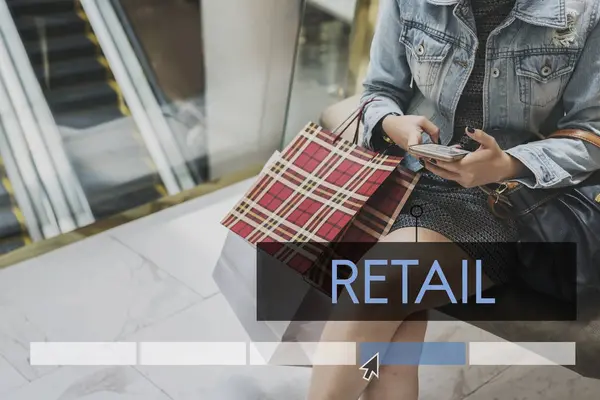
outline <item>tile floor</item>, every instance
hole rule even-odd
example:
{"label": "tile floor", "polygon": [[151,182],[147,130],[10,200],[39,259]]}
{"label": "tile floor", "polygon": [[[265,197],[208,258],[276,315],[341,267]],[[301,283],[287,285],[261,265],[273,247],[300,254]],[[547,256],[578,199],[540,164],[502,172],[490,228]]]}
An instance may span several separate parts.
{"label": "tile floor", "polygon": [[[212,270],[219,255],[226,233],[218,222],[250,184],[246,181],[220,191],[114,229],[56,251],[0,271],[0,400],[187,400],[304,399],[311,369],[296,367],[32,367],[28,364],[28,345],[32,341],[245,341],[249,337],[212,279]],[[422,391],[421,400],[487,400],[596,399],[600,386],[599,381],[585,379],[561,367],[425,367],[421,369]],[[431,324],[428,334],[428,340],[502,340],[458,321]]]}

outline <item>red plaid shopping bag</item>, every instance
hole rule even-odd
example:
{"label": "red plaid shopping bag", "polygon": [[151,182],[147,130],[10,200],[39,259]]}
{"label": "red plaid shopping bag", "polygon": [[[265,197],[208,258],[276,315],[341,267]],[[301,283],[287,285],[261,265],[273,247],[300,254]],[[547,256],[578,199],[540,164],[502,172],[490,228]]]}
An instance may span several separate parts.
{"label": "red plaid shopping bag", "polygon": [[[364,254],[339,254],[335,243],[344,242],[365,242],[374,243],[388,233],[417,181],[418,175],[399,166],[400,158],[374,152],[356,145],[358,129],[352,142],[342,139],[340,133],[325,130],[311,122],[300,133],[270,164],[265,167],[254,184],[222,222],[224,226],[254,245],[262,243],[261,249],[301,274],[310,282],[325,292],[330,292],[331,276],[327,261],[334,255],[357,261]],[[349,121],[348,126],[362,115],[360,111]]]}

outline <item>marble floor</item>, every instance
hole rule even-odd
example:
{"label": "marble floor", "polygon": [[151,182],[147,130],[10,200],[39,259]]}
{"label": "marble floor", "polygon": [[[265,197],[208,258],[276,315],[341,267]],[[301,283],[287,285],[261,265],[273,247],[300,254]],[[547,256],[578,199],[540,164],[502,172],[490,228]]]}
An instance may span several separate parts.
{"label": "marble floor", "polygon": [[[29,364],[29,343],[42,341],[155,341],[247,341],[248,336],[211,277],[227,232],[218,222],[251,183],[246,181],[115,228],[46,254],[0,270],[0,400],[185,400],[304,399],[311,369],[296,367],[34,367]],[[421,369],[422,400],[492,400],[532,400],[597,399],[600,382],[583,378],[561,367],[488,367],[425,367]],[[501,339],[460,322],[440,322],[430,325],[427,339],[456,341],[469,340],[493,341]]]}

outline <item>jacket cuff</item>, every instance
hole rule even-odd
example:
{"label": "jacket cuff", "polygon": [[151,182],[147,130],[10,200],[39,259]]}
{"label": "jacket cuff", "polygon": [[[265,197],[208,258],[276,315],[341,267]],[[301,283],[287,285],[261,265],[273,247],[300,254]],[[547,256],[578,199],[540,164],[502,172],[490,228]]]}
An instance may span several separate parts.
{"label": "jacket cuff", "polygon": [[[363,144],[364,147],[377,151],[387,147],[388,144],[383,140],[383,134],[382,123],[384,118],[388,115],[393,114],[404,115],[399,106],[392,100],[388,98],[380,96],[376,96],[374,101],[366,106],[364,111],[363,120],[364,127]],[[368,99],[363,99],[363,102],[370,100]],[[381,145],[382,141],[386,145]]]}
{"label": "jacket cuff", "polygon": [[526,143],[507,150],[506,153],[519,160],[530,172],[529,176],[524,176],[513,179],[532,189],[549,188],[571,176],[553,160],[544,153],[540,148],[528,146]]}

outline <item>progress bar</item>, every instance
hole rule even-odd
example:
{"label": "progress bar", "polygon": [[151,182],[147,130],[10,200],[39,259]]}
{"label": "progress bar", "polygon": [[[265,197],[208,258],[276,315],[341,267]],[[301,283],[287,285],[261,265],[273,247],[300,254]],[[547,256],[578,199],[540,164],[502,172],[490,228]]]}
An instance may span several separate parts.
{"label": "progress bar", "polygon": [[301,366],[330,365],[354,365],[361,366],[376,356],[381,365],[541,365],[576,365],[576,342],[454,342],[396,343],[311,342],[140,342],[31,342],[30,347],[30,363],[34,366],[210,366],[270,365]]}

